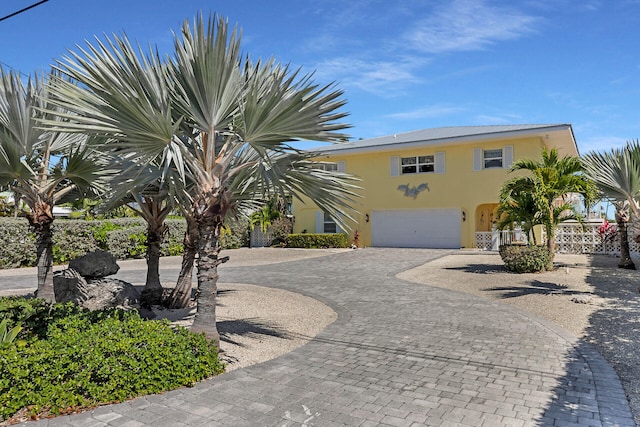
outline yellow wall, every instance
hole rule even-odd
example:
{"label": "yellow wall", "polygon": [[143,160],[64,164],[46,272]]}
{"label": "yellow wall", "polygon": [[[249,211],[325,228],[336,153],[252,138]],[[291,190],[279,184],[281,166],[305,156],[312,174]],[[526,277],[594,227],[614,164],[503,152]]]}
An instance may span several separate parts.
{"label": "yellow wall", "polygon": [[[525,158],[539,159],[543,145],[542,139],[536,138],[478,142],[453,145],[428,146],[421,148],[398,149],[381,152],[368,152],[330,156],[319,160],[335,162],[345,161],[346,172],[359,176],[362,180],[361,205],[357,206],[356,221],[351,228],[360,232],[360,245],[365,246],[371,245],[371,223],[365,223],[365,214],[371,215],[372,210],[442,208],[457,208],[462,210],[467,219],[461,223],[461,247],[475,247],[475,232],[483,229],[478,218],[478,206],[486,204],[497,204],[499,196],[499,191],[505,181],[511,177],[505,168],[495,168],[473,171],[473,148],[495,149],[513,146],[514,160]],[[395,156],[402,157],[426,155],[433,155],[437,152],[445,152],[445,174],[427,173],[390,176],[390,157]],[[317,207],[307,200],[304,204],[296,200],[293,205],[293,210],[295,219],[294,232],[298,233],[304,230],[314,234]],[[404,195],[397,187],[404,184],[414,187],[426,182],[430,190],[419,193],[416,199]]]}

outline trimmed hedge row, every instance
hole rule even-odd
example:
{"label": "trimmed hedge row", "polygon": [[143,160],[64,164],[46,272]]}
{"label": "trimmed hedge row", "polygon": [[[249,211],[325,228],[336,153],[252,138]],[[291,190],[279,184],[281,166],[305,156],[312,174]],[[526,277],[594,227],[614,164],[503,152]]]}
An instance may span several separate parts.
{"label": "trimmed hedge row", "polygon": [[[54,264],[64,264],[89,252],[100,249],[111,252],[118,259],[140,258],[146,255],[146,223],[140,218],[116,218],[105,220],[87,220],[56,219],[53,224],[53,254]],[[35,265],[36,261],[35,235],[29,228],[28,222],[23,218],[0,218],[0,268],[15,268]],[[186,229],[186,222],[182,219],[169,219],[164,222],[169,228],[162,245],[161,254],[165,256],[181,255],[183,251],[183,240]],[[231,220],[222,233],[221,242],[222,248],[229,249],[248,245],[248,220]]]}
{"label": "trimmed hedge row", "polygon": [[331,234],[309,234],[305,233],[303,234],[291,234],[287,236],[286,246],[290,248],[345,248],[349,246],[347,235],[343,233]]}

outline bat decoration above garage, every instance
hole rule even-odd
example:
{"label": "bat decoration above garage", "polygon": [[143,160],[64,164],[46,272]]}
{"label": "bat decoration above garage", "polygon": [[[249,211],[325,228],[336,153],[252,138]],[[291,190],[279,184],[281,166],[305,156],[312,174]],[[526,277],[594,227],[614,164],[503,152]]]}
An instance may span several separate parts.
{"label": "bat decoration above garage", "polygon": [[419,193],[425,190],[430,191],[429,187],[427,183],[423,183],[417,186],[411,187],[410,188],[409,184],[403,185],[399,185],[396,189],[403,191],[405,196],[409,197],[413,197],[413,199],[416,199]]}

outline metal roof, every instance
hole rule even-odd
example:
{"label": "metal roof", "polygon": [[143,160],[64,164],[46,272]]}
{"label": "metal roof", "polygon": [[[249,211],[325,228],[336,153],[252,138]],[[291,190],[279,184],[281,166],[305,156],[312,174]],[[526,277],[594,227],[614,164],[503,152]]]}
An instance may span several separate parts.
{"label": "metal roof", "polygon": [[407,144],[434,145],[446,143],[453,143],[470,142],[498,138],[505,138],[549,132],[570,130],[571,139],[573,139],[573,133],[570,124],[530,124],[526,125],[499,125],[477,126],[465,126],[443,127],[419,130],[373,138],[336,144],[314,148],[306,151],[325,153],[334,153],[366,151],[378,149],[393,148],[399,144]]}

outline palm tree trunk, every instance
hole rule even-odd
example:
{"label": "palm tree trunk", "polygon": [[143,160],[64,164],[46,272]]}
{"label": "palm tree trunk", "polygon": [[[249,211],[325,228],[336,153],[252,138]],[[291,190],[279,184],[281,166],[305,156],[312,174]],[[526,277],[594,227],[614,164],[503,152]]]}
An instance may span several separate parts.
{"label": "palm tree trunk", "polygon": [[549,270],[553,270],[553,263],[555,255],[555,225],[553,220],[554,216],[554,209],[552,205],[549,208],[549,214],[548,223],[546,224],[547,230],[547,246],[549,253],[549,262],[546,269]]}
{"label": "palm tree trunk", "polygon": [[196,255],[198,251],[198,243],[199,237],[197,225],[193,217],[186,215],[187,225],[187,230],[184,239],[184,249],[181,270],[175,287],[168,299],[166,306],[173,309],[178,308],[185,308],[188,304],[191,298],[192,280],[192,273]]}
{"label": "palm tree trunk", "polygon": [[620,255],[620,260],[618,264],[619,268],[635,270],[636,267],[630,256],[630,250],[628,238],[628,233],[627,222],[624,217],[616,212],[616,220],[618,229],[618,233],[620,241],[620,246],[621,250]]}
{"label": "palm tree trunk", "polygon": [[36,235],[37,265],[37,275],[38,287],[36,292],[36,296],[45,300],[51,303],[55,303],[55,295],[53,281],[53,259],[52,248],[53,244],[52,239],[52,225],[53,219],[52,217],[48,220],[38,222],[34,220],[32,216],[28,216]]}
{"label": "palm tree trunk", "polygon": [[146,256],[147,266],[147,272],[145,285],[140,298],[141,305],[148,308],[152,305],[158,305],[162,303],[162,299],[163,289],[160,281],[159,268],[159,263],[161,252],[161,245],[166,227],[164,223],[154,224],[149,222],[147,230],[147,252]]}
{"label": "palm tree trunk", "polygon": [[216,307],[217,285],[218,276],[217,271],[217,267],[226,260],[219,259],[219,254],[221,250],[219,240],[222,221],[216,220],[216,215],[206,215],[198,221],[199,234],[197,271],[198,285],[197,310],[191,330],[198,333],[205,333],[207,339],[211,340],[219,349],[219,341],[220,339],[216,323]]}

